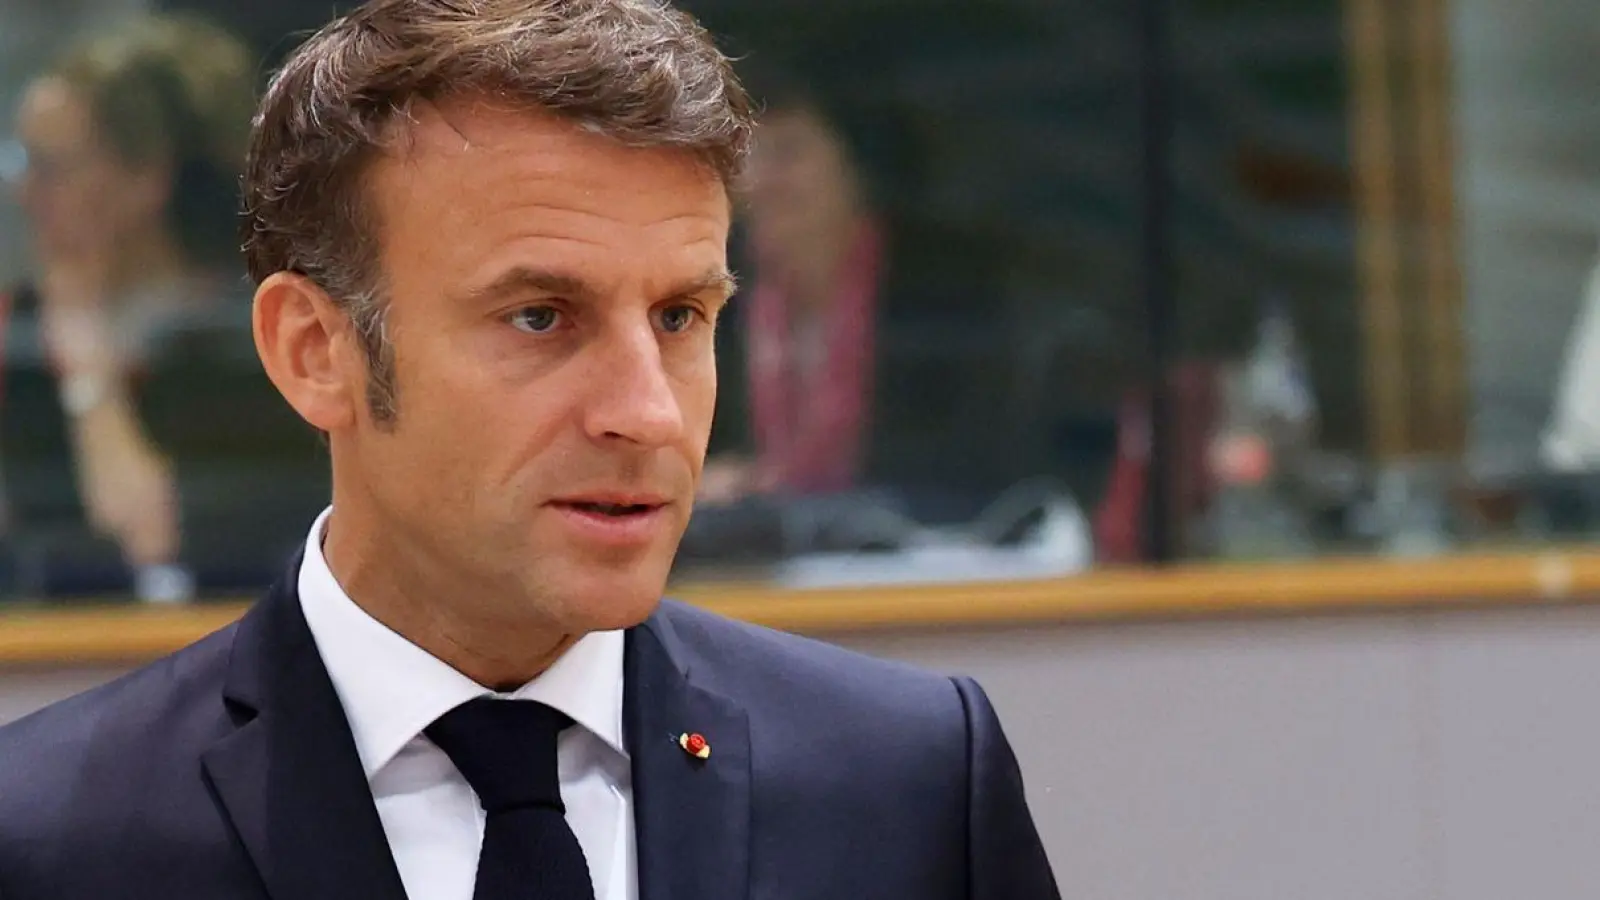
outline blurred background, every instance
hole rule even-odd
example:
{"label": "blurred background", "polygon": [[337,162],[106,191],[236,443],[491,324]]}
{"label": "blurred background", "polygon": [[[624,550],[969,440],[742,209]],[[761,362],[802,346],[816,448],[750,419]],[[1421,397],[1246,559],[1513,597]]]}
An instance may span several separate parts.
{"label": "blurred background", "polygon": [[[791,586],[1055,577],[1111,566],[1367,555],[1410,557],[1585,540],[1595,528],[1600,446],[1600,282],[1590,277],[1600,256],[1600,114],[1592,59],[1600,18],[1583,0],[1282,0],[1269,4],[1224,0],[693,0],[683,3],[724,40],[767,111],[732,249],[746,289],[719,338],[724,389],[705,491],[676,576],[684,583],[727,579]],[[0,0],[0,283],[4,298],[0,398],[4,593],[20,599],[241,597],[274,577],[326,496],[323,452],[259,374],[248,334],[248,292],[233,245],[231,188],[254,91],[299,36],[348,3],[201,0]],[[101,362],[68,377],[72,355]]]}

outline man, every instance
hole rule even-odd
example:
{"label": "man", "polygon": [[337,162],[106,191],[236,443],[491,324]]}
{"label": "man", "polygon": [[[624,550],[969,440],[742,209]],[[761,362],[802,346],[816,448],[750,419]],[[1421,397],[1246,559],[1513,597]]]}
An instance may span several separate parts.
{"label": "man", "polygon": [[985,695],[971,682],[924,674],[658,601],[702,468],[715,392],[712,328],[733,287],[725,262],[729,193],[751,135],[747,101],[723,58],[693,21],[653,0],[377,0],[312,37],[271,84],[257,120],[246,178],[248,259],[256,281],[255,336],[265,370],[293,409],[329,437],[334,498],[286,579],[237,624],[154,666],[5,729],[0,746],[0,898],[512,899],[717,900],[748,897],[1029,900],[1057,896],[1008,745]]}

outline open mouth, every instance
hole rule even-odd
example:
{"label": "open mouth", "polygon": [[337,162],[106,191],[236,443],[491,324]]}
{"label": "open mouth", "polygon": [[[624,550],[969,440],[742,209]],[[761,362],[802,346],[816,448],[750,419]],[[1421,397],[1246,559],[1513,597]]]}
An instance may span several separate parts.
{"label": "open mouth", "polygon": [[590,500],[571,498],[557,501],[551,505],[561,513],[561,517],[574,539],[608,547],[638,549],[647,546],[661,538],[669,521],[662,513],[671,502],[648,495],[629,495],[611,496],[600,494],[601,499]]}
{"label": "open mouth", "polygon": [[612,517],[624,517],[644,514],[652,511],[658,507],[644,504],[624,504],[602,503],[572,502],[565,505],[573,509],[587,513]]}

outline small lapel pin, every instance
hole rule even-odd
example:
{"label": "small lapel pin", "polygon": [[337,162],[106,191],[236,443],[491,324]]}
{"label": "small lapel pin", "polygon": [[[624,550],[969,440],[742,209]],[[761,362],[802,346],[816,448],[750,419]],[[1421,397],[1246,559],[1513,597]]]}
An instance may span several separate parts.
{"label": "small lapel pin", "polygon": [[704,737],[697,733],[685,733],[679,736],[678,743],[684,751],[700,760],[705,760],[709,758],[711,753],[710,745]]}

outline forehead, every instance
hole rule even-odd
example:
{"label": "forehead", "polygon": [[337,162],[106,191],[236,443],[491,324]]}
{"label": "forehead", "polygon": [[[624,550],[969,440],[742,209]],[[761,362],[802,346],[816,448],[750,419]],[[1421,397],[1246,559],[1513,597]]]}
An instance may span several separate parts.
{"label": "forehead", "polygon": [[373,167],[371,181],[384,220],[421,217],[435,225],[452,220],[470,220],[473,225],[490,224],[499,217],[538,218],[553,227],[587,218],[640,228],[693,220],[727,223],[730,202],[719,178],[686,150],[632,147],[553,116],[510,109],[479,98],[417,104],[403,133]]}

